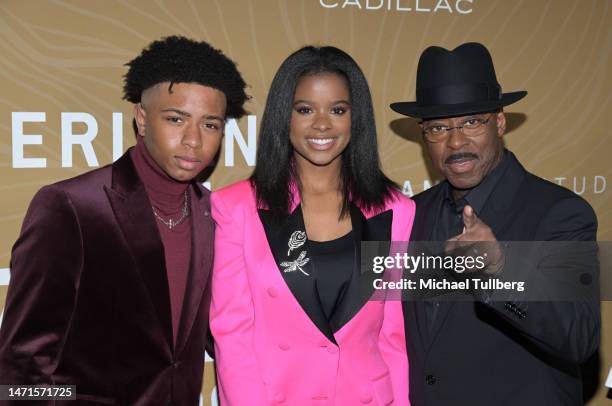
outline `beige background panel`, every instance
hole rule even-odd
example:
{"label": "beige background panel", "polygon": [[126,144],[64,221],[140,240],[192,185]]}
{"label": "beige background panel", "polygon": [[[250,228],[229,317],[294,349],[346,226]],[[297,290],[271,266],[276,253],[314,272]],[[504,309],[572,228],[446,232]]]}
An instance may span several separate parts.
{"label": "beige background panel", "polygon": [[[612,166],[609,159],[612,148],[609,126],[612,103],[611,51],[612,47],[612,2],[605,0],[178,0],[172,1],[8,0],[0,1],[0,83],[3,89],[0,99],[0,268],[9,268],[10,251],[31,198],[41,186],[91,170],[80,147],[74,145],[72,166],[62,168],[62,113],[80,112],[90,114],[99,128],[92,147],[100,166],[113,160],[113,137],[121,136],[123,150],[133,143],[130,105],[121,99],[123,65],[151,41],[165,35],[178,34],[209,41],[237,61],[254,97],[247,107],[254,116],[237,124],[245,141],[249,130],[256,131],[265,102],[266,93],[277,67],[289,53],[306,44],[332,44],[346,50],[357,60],[369,80],[375,105],[381,157],[387,173],[409,193],[422,191],[424,182],[436,179],[425,159],[415,121],[398,115],[387,108],[390,102],[414,99],[414,84],[419,53],[431,44],[452,48],[465,41],[481,41],[491,50],[504,91],[528,89],[528,97],[507,108],[509,125],[506,143],[530,171],[580,193],[596,210],[599,221],[599,240],[612,240]],[[25,145],[24,156],[46,158],[46,168],[14,168],[12,133],[17,130],[12,120],[13,112],[45,112],[44,123],[24,123],[24,134],[42,134],[42,145]],[[209,181],[215,189],[248,176],[251,171],[238,145],[228,137],[234,151],[235,166],[224,165],[229,152],[224,146],[218,167]],[[612,306],[603,304],[602,383],[612,362]],[[214,382],[209,372],[203,390],[205,399],[209,399]],[[113,131],[113,113],[122,113],[121,132]],[[605,390],[601,384],[594,404],[605,404]],[[75,135],[88,129],[83,123],[72,126]],[[3,305],[6,287],[0,285],[0,309]]]}

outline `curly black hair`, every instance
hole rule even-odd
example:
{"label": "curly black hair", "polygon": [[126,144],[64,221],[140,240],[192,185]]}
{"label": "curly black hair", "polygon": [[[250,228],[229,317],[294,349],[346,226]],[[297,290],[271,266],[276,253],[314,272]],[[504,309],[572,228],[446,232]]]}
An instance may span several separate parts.
{"label": "curly black hair", "polygon": [[169,36],[153,42],[146,47],[136,58],[126,64],[130,68],[124,77],[123,98],[133,103],[140,103],[143,91],[159,83],[165,82],[176,83],[196,83],[217,89],[225,94],[227,101],[226,116],[234,118],[239,118],[246,114],[243,105],[249,98],[245,91],[246,84],[233,61],[204,41],[199,42],[180,36]]}

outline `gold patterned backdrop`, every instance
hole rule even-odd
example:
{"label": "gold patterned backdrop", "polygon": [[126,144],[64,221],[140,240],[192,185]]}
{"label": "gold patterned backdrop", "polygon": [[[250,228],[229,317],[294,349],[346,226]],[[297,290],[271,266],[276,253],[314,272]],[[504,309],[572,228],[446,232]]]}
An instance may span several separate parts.
{"label": "gold patterned backdrop", "polygon": [[[208,41],[235,60],[249,85],[251,116],[228,124],[219,166],[209,180],[213,190],[250,175],[254,161],[258,120],[263,110],[267,90],[279,64],[290,53],[305,44],[331,44],[346,50],[358,61],[370,83],[375,104],[381,156],[386,172],[404,187],[405,194],[416,193],[435,180],[426,163],[414,122],[395,114],[388,107],[389,102],[414,99],[414,84],[419,53],[431,44],[452,48],[465,41],[482,41],[492,52],[499,80],[505,91],[528,89],[528,98],[508,108],[510,129],[505,142],[529,170],[579,193],[591,203],[599,218],[599,240],[612,240],[612,179],[610,123],[612,86],[611,64],[612,36],[611,0],[158,0],[1,0],[0,5],[0,192],[0,310],[4,304],[11,248],[30,200],[39,187],[109,163],[133,143],[130,105],[120,98],[124,65],[152,40],[174,33]],[[603,307],[602,381],[612,364],[612,308],[608,301]],[[202,404],[210,405],[214,384],[212,363],[207,363]],[[603,381],[590,405],[606,404]]]}

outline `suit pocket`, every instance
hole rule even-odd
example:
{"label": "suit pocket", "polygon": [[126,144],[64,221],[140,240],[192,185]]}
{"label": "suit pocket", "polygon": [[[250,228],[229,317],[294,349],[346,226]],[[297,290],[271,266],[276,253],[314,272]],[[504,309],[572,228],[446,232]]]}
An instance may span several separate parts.
{"label": "suit pocket", "polygon": [[379,406],[383,406],[392,405],[394,401],[393,390],[389,372],[381,377],[373,381],[373,385],[375,397]]}

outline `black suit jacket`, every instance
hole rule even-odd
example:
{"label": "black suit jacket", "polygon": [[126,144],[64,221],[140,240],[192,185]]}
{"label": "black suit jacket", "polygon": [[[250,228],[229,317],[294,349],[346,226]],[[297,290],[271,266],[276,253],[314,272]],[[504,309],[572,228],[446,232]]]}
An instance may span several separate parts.
{"label": "black suit jacket", "polygon": [[[410,398],[413,406],[462,405],[582,405],[582,395],[579,364],[591,355],[599,345],[600,318],[598,298],[566,302],[534,302],[514,303],[505,301],[441,302],[433,327],[428,328],[423,301],[405,301],[404,311],[410,370]],[[572,192],[528,173],[510,152],[511,161],[503,177],[496,185],[479,216],[489,226],[499,241],[595,241],[597,227],[595,214],[587,202]],[[429,242],[442,199],[443,183],[414,197],[417,209],[411,240]]]}
{"label": "black suit jacket", "polygon": [[210,273],[212,262],[214,224],[211,218],[209,191],[194,183],[191,188],[192,254],[182,313],[175,346],[173,342],[170,301],[163,246],[146,192],[128,152],[113,164],[43,188],[34,197],[24,221],[20,237],[12,248],[11,277],[0,335],[0,384],[59,385],[76,385],[77,402],[66,401],[67,405],[111,404],[116,405],[198,405],[201,387],[210,298]]}

